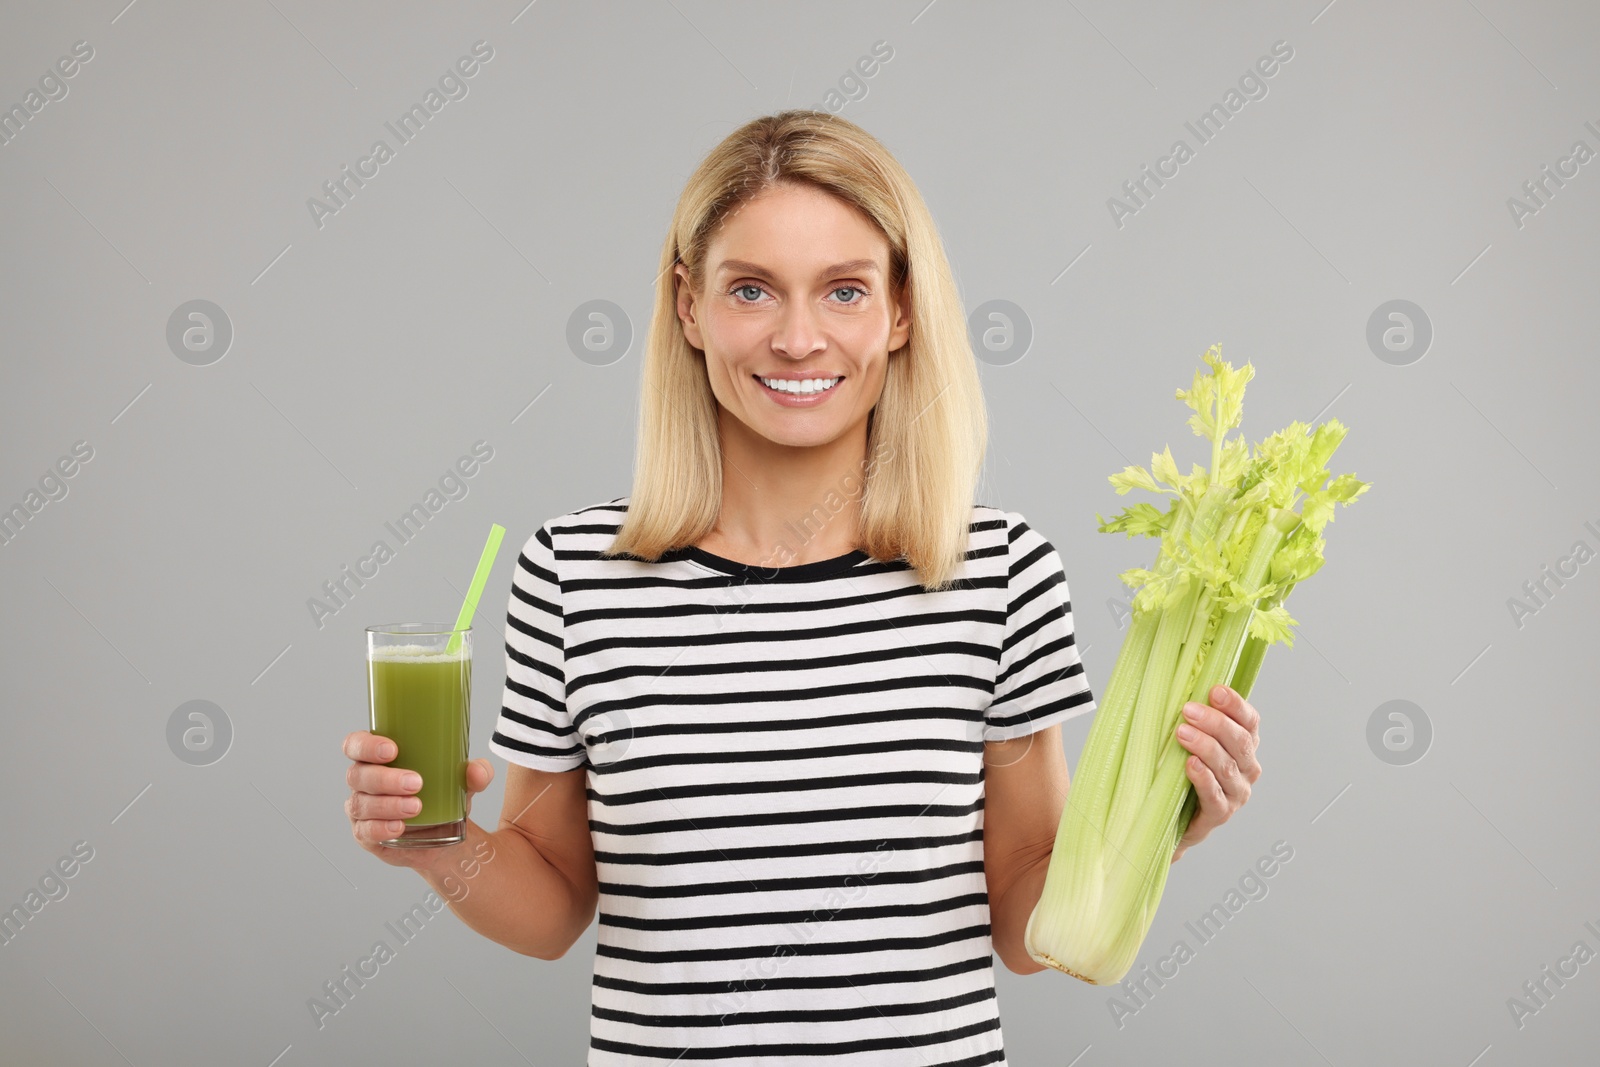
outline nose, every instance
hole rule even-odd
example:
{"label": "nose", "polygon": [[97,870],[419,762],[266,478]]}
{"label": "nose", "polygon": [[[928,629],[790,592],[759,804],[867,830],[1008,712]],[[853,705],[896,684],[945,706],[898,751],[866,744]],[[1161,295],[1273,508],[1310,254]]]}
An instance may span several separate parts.
{"label": "nose", "polygon": [[774,350],[791,358],[799,359],[826,347],[826,341],[815,311],[804,301],[791,304],[782,310],[775,326],[772,342]]}

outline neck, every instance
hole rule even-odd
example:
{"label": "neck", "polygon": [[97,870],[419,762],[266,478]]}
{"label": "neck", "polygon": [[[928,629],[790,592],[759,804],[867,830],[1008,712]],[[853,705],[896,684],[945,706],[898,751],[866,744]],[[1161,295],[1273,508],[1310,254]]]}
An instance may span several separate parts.
{"label": "neck", "polygon": [[761,437],[723,409],[719,421],[723,458],[722,501],[714,532],[700,543],[705,550],[743,562],[788,566],[834,558],[856,549],[865,479],[867,424],[865,419],[833,441],[819,446],[785,446]]}

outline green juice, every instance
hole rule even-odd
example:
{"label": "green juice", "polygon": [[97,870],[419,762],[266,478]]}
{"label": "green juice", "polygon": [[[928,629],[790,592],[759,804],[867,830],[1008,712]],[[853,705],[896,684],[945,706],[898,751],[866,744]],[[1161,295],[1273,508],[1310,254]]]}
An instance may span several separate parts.
{"label": "green juice", "polygon": [[369,686],[372,732],[395,741],[399,755],[387,765],[415,771],[422,776],[421,811],[405,821],[409,828],[456,822],[464,819],[465,773],[469,732],[471,660],[464,649],[453,655],[415,645],[398,645],[369,652]]}

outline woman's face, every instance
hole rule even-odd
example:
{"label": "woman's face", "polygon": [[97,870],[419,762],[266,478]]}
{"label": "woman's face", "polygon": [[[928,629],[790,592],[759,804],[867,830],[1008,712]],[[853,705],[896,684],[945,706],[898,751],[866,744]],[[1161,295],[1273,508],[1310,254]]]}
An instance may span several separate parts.
{"label": "woman's face", "polygon": [[[711,390],[722,408],[753,433],[779,445],[806,447],[829,444],[864,422],[881,395],[889,353],[905,345],[910,325],[908,293],[891,302],[887,240],[863,214],[828,193],[810,186],[783,183],[748,201],[719,226],[707,249],[704,291],[691,294],[684,265],[678,264],[678,313],[688,342],[704,353]],[[807,383],[795,394],[765,384],[776,379]]]}

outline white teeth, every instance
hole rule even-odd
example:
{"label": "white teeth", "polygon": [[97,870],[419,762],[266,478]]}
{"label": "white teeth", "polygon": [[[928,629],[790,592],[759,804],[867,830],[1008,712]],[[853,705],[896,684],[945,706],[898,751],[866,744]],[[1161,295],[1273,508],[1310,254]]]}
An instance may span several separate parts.
{"label": "white teeth", "polygon": [[765,385],[776,390],[801,395],[825,391],[837,383],[839,378],[822,379],[788,380],[759,378]]}

